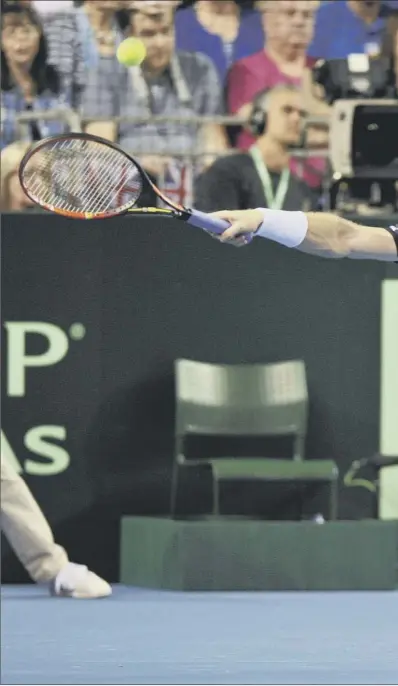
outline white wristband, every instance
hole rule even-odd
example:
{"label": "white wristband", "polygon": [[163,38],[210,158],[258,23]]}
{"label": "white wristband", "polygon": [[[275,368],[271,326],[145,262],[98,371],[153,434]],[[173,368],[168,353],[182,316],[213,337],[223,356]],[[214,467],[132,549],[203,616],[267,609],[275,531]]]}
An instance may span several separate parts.
{"label": "white wristband", "polygon": [[308,230],[308,220],[306,214],[300,211],[293,211],[273,210],[265,208],[255,208],[262,212],[264,217],[263,221],[259,228],[254,235],[266,238],[277,242],[287,247],[294,248],[298,246],[303,242]]}

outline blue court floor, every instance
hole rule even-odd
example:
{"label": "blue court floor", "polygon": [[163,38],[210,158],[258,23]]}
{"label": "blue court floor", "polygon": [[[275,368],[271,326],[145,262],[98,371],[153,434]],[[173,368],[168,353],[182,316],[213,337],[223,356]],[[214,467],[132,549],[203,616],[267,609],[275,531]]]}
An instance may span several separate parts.
{"label": "blue court floor", "polygon": [[51,598],[43,588],[6,586],[2,590],[2,684],[398,684],[398,593],[180,593],[140,590],[116,585],[113,598],[91,601]]}

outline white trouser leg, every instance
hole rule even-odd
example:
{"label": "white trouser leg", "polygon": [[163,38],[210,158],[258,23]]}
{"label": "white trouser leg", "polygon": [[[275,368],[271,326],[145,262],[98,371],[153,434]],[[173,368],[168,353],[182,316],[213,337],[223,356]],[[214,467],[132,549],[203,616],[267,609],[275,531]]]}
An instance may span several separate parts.
{"label": "white trouser leg", "polygon": [[1,527],[11,546],[33,580],[39,583],[47,582],[55,578],[59,572],[68,562],[68,556],[63,548],[55,543],[51,529],[39,506],[25,482],[3,456],[1,456]]}

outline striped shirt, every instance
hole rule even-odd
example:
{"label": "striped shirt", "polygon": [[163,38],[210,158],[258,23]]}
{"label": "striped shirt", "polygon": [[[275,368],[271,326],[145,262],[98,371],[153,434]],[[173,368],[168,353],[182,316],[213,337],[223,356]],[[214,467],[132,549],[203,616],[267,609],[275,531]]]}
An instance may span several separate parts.
{"label": "striped shirt", "polygon": [[72,93],[72,106],[78,106],[80,94],[85,82],[85,68],[82,44],[77,27],[76,17],[74,12],[56,12],[58,13],[46,15],[42,19],[43,27],[47,42],[48,50],[48,62],[55,66],[62,80],[64,88]]}
{"label": "striped shirt", "polygon": [[[49,63],[53,64],[61,75],[67,88],[72,85],[74,96],[74,106],[78,106],[82,89],[86,86],[89,70],[97,67],[101,59],[107,59],[112,65],[112,71],[117,63],[115,57],[101,58],[98,48],[97,41],[88,16],[82,6],[72,12],[58,12],[42,18],[49,51]],[[115,50],[123,39],[123,34],[115,19],[113,27],[115,42]]]}
{"label": "striped shirt", "polygon": [[35,140],[51,135],[56,135],[65,131],[65,124],[59,120],[47,121],[36,118],[32,119],[32,125],[24,125],[20,132],[16,120],[17,115],[31,110],[36,113],[54,108],[58,109],[67,106],[69,101],[65,93],[55,94],[48,89],[37,95],[28,110],[25,99],[19,88],[15,87],[7,91],[1,91],[1,122],[0,149],[2,149],[16,140],[24,140],[28,141]]}
{"label": "striped shirt", "polygon": [[106,117],[110,120],[117,116],[135,116],[144,118],[142,123],[123,122],[119,124],[118,139],[120,145],[132,154],[189,154],[198,143],[199,124],[191,123],[169,122],[155,123],[151,121],[151,115],[182,116],[213,115],[221,113],[221,90],[216,69],[208,57],[201,54],[178,52],[172,58],[169,68],[157,78],[150,82],[145,81],[140,67],[127,68],[111,60],[101,59],[97,67],[91,70],[82,100],[82,115],[84,119],[93,121],[98,117]]}

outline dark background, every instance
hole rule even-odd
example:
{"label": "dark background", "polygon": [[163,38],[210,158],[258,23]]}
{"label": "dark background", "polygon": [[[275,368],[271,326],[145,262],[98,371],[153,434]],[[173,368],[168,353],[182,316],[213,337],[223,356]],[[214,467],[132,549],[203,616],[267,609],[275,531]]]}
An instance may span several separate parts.
{"label": "dark background", "polygon": [[[82,223],[46,215],[3,215],[3,321],[48,321],[68,331],[73,322],[83,323],[87,333],[81,341],[70,340],[68,356],[56,366],[27,370],[27,392],[24,398],[9,397],[3,381],[3,430],[23,466],[26,459],[42,460],[28,452],[22,439],[28,428],[44,424],[65,425],[71,464],[67,471],[55,476],[25,476],[52,526],[58,541],[66,546],[72,560],[88,564],[111,581],[118,578],[119,520],[122,514],[168,514],[173,445],[173,361],[180,357],[223,363],[266,362],[300,358],[306,361],[310,398],[310,413],[307,458],[334,458],[340,467],[341,481],[353,459],[369,456],[378,449],[380,285],[387,269],[382,263],[324,260],[297,253],[259,239],[246,250],[220,245],[201,232],[169,219],[133,218]],[[224,490],[224,510],[283,519],[292,512],[295,495],[290,488],[266,490],[246,484]],[[184,479],[179,505],[182,514],[205,512],[209,505],[209,474],[199,471]],[[373,515],[373,498],[366,489],[341,487],[340,517],[357,518]],[[5,543],[2,552],[4,581],[25,581],[27,577]],[[307,491],[308,512],[323,507],[327,493]],[[7,364],[7,339],[4,334],[2,364]],[[30,352],[41,343],[31,335]]]}

